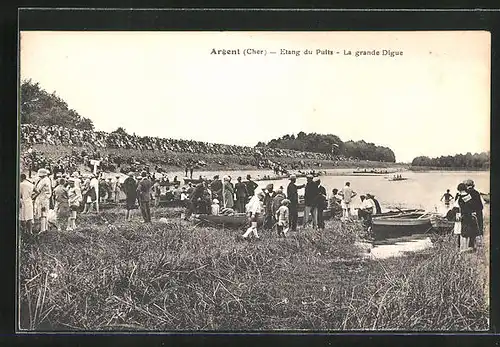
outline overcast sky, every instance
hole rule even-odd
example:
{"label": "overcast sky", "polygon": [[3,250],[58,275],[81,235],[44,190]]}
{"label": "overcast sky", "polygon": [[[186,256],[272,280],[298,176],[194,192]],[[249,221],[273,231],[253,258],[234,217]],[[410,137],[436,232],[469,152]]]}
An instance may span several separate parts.
{"label": "overcast sky", "polygon": [[[91,119],[98,130],[112,131],[120,126],[139,135],[192,139],[203,141],[254,146],[258,142],[302,131],[337,135],[344,141],[361,139],[392,148],[398,161],[407,162],[420,155],[435,156],[489,150],[490,108],[490,34],[486,32],[403,32],[396,33],[338,32],[281,33],[241,32],[21,32],[21,79],[30,78],[48,92],[54,91],[82,116]],[[403,51],[403,56],[346,56],[343,51],[374,50]],[[313,55],[279,55],[280,49],[313,50]],[[240,49],[241,55],[210,55],[213,49]],[[266,49],[269,55],[243,56],[245,48]],[[316,49],[329,49],[341,53],[333,55],[316,55]]]}

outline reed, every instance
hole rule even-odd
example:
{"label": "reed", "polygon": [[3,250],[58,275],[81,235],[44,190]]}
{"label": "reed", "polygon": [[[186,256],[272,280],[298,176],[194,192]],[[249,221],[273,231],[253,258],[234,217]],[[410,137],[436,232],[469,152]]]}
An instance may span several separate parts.
{"label": "reed", "polygon": [[469,330],[488,329],[488,316],[484,271],[485,259],[479,256],[484,249],[480,249],[477,254],[458,254],[449,236],[436,236],[435,247],[424,252],[403,257],[378,261],[365,258],[356,242],[362,235],[360,224],[329,220],[323,232],[307,229],[284,240],[271,233],[261,232],[262,241],[247,242],[238,240],[239,231],[197,226],[177,218],[178,210],[159,208],[152,211],[156,218],[167,217],[168,223],[142,224],[137,210],[132,221],[125,223],[123,211],[116,209],[103,211],[100,216],[90,215],[80,217],[80,231],[67,233],[50,232],[37,236],[22,235],[20,255],[20,308],[21,328],[28,330],[156,330],[216,330],[293,329],[338,330],[378,329],[427,330]]}

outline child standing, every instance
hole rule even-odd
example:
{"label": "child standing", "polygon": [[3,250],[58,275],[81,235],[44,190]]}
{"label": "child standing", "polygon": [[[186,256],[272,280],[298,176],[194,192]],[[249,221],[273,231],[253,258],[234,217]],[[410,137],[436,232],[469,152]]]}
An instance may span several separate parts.
{"label": "child standing", "polygon": [[251,198],[250,202],[246,205],[246,209],[251,223],[251,225],[243,235],[242,234],[243,239],[248,239],[249,235],[252,234],[257,238],[255,239],[260,239],[257,231],[257,227],[258,221],[263,211],[263,207],[264,193],[260,192]]}
{"label": "child standing", "polygon": [[214,215],[219,215],[220,209],[219,202],[216,198],[215,200],[214,198],[213,203],[211,206],[211,214]]}
{"label": "child standing", "polygon": [[289,229],[289,208],[290,200],[286,199],[282,200],[281,205],[279,208],[276,212],[275,217],[277,221],[277,226],[278,236],[282,236],[285,237]]}

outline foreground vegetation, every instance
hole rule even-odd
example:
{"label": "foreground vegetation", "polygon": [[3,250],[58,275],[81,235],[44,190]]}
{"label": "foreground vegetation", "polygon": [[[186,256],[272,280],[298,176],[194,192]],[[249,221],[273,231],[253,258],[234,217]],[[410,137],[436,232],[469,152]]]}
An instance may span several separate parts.
{"label": "foreground vegetation", "polygon": [[[238,242],[240,231],[199,226],[179,220],[179,210],[160,208],[153,210],[153,224],[143,225],[137,210],[133,221],[125,223],[123,210],[107,210],[98,215],[82,216],[79,221],[80,228],[77,232],[59,233],[53,231],[37,236],[22,235],[20,249],[20,306],[21,328],[32,330],[213,330],[294,329],[336,330],[379,329],[426,330],[480,330],[488,328],[487,277],[487,258],[482,247],[476,254],[458,254],[450,236],[435,237],[435,247],[424,252],[386,260],[371,260],[364,256],[356,242],[362,235],[358,223],[346,224],[331,220],[323,233],[307,230],[283,240],[264,232],[262,242]],[[160,217],[168,217],[166,225],[158,222]]]}

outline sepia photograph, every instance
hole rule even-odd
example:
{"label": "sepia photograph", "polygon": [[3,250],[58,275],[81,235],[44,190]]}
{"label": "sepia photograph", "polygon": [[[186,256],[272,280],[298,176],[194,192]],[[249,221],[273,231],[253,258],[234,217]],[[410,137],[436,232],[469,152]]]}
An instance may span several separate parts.
{"label": "sepia photograph", "polygon": [[19,34],[17,290],[17,332],[44,332],[299,331],[487,332],[490,328],[489,277],[490,253],[490,116],[491,34],[486,31],[265,31],[28,31]]}

